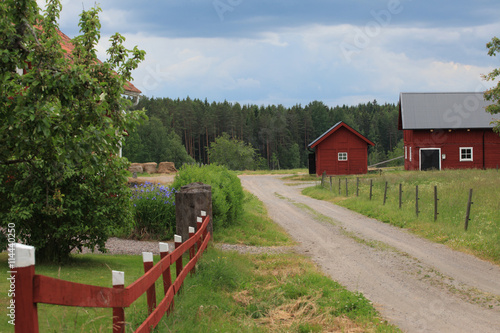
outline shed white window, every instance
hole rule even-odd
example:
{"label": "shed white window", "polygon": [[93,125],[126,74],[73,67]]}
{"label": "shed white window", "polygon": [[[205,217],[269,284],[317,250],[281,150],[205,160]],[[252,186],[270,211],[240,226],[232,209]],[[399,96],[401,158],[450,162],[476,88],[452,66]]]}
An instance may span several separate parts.
{"label": "shed white window", "polygon": [[460,161],[473,161],[473,148],[471,147],[460,147]]}
{"label": "shed white window", "polygon": [[338,155],[338,160],[341,161],[347,161],[347,152],[339,152]]}
{"label": "shed white window", "polygon": [[404,153],[405,157],[404,157],[406,161],[407,157],[407,146],[404,146]]}

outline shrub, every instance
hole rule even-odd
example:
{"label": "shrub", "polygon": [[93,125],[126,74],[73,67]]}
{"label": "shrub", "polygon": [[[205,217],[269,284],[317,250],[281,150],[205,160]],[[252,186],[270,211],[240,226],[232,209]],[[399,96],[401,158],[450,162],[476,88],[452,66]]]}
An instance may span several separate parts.
{"label": "shrub", "polygon": [[132,190],[131,200],[134,207],[134,228],[131,236],[141,239],[145,238],[162,239],[171,239],[174,234],[174,230],[176,222],[175,213],[175,189],[160,185],[156,185],[148,182],[140,185],[135,185]]}
{"label": "shrub", "polygon": [[214,230],[220,227],[225,227],[231,224],[239,218],[243,210],[243,201],[244,195],[240,180],[234,172],[229,171],[226,167],[215,165],[206,165],[200,167],[196,165],[185,165],[179,171],[173,183],[173,187],[178,189],[182,186],[199,181],[212,187],[213,226]]}

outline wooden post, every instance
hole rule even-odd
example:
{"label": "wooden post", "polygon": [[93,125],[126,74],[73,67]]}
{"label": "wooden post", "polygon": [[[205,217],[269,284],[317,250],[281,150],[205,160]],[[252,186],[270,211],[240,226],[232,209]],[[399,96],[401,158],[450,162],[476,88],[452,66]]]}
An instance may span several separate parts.
{"label": "wooden post", "polygon": [[369,195],[369,199],[372,200],[372,195],[373,181],[374,180],[370,179],[370,188]]}
{"label": "wooden post", "polygon": [[[190,260],[194,258],[195,254],[195,245],[193,245],[189,250],[189,256]],[[194,237],[195,233],[195,228],[191,227],[189,227],[189,238]],[[190,273],[192,276],[195,272],[195,268],[194,266],[190,272]]]}
{"label": "wooden post", "polygon": [[34,285],[33,281],[35,274],[35,247],[16,243],[14,245],[14,253],[15,257],[14,264],[11,268],[9,281],[10,289],[15,289],[15,294],[8,304],[7,309],[7,315],[9,322],[12,321],[15,325],[15,333],[21,333],[30,332],[39,333],[37,309],[37,304],[33,302],[34,290]]}
{"label": "wooden post", "polygon": [[437,219],[438,211],[438,200],[437,186],[434,186],[434,221],[438,220]]}
{"label": "wooden post", "polygon": [[399,187],[399,206],[400,210],[402,206],[402,193],[403,193],[402,189],[402,185],[400,182]]}
{"label": "wooden post", "polygon": [[[153,284],[146,292],[147,296],[148,310],[148,314],[152,313],[156,307],[156,299],[155,284]],[[153,253],[151,252],[142,252],[143,259],[144,271],[146,273],[154,266],[153,261]]]}
{"label": "wooden post", "polygon": [[199,216],[201,211],[205,211],[210,217],[210,223],[208,227],[208,232],[212,233],[213,228],[212,225],[212,197],[211,186],[200,183],[193,183],[182,187],[181,187],[180,191],[175,194],[176,218],[176,234],[182,237],[183,240],[188,239],[188,226],[196,227],[196,218]]}
{"label": "wooden post", "polygon": [[348,194],[348,180],[346,177],[345,181],[346,191],[346,197],[350,196]]}
{"label": "wooden post", "polygon": [[[196,230],[198,231],[200,230],[202,226],[203,218],[201,217],[197,217]],[[197,252],[200,249],[203,241],[203,234],[198,241],[197,244]]]}
{"label": "wooden post", "polygon": [[324,184],[326,176],[326,171],[324,171],[322,175],[321,184],[322,187],[324,187]]}
{"label": "wooden post", "polygon": [[[112,309],[113,317],[113,333],[125,333],[125,319],[124,308],[118,307]],[[112,282],[113,288],[118,289],[124,289],[124,272],[120,271],[116,271],[112,270]]]}
{"label": "wooden post", "polygon": [[[168,264],[168,268],[162,273],[163,281],[164,295],[166,295],[169,288],[171,287],[172,283],[170,268],[170,263],[166,263]],[[169,244],[160,242],[159,244],[160,256],[161,259],[165,258],[169,253]],[[169,315],[173,308],[174,304],[174,300],[172,300],[172,302],[168,310],[167,311],[167,315],[168,313]]]}
{"label": "wooden post", "polygon": [[330,192],[332,192],[333,186],[333,180],[331,175],[330,177]]}
{"label": "wooden post", "polygon": [[415,208],[417,218],[419,214],[418,200],[419,202],[418,191],[418,185],[416,185],[416,193]]}
{"label": "wooden post", "polygon": [[387,196],[388,183],[386,180],[385,185],[384,196],[383,201],[383,205],[385,205]]}
{"label": "wooden post", "polygon": [[[177,259],[176,264],[176,277],[179,276],[183,268],[182,256],[181,256]],[[179,235],[174,235],[174,241],[176,250],[182,243],[182,237]]]}
{"label": "wooden post", "polygon": [[359,177],[355,178],[357,179],[356,182],[356,195],[358,198],[359,194]]}
{"label": "wooden post", "polygon": [[341,179],[339,176],[338,183],[338,191],[340,197],[341,194]]}
{"label": "wooden post", "polygon": [[468,200],[466,213],[465,226],[465,230],[466,232],[468,228],[468,224],[470,219],[470,210],[472,203],[473,205],[472,198],[473,189],[470,189],[469,196]]}

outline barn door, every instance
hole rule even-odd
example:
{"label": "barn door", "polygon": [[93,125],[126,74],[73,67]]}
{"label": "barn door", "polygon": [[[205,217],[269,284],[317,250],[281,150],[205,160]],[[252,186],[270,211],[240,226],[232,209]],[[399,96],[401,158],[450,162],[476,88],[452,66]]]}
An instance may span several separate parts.
{"label": "barn door", "polygon": [[439,170],[441,169],[440,148],[424,148],[420,149],[420,170],[424,171],[425,170],[433,170],[431,169]]}

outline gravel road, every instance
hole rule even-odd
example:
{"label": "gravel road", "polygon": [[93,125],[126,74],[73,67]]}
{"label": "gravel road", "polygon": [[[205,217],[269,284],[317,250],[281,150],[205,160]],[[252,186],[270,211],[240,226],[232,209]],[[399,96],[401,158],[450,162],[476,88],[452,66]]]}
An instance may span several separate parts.
{"label": "gravel road", "polygon": [[383,317],[406,332],[500,332],[500,267],[466,254],[452,250],[442,245],[433,243],[413,235],[404,230],[366,217],[330,203],[313,199],[300,194],[302,187],[288,183],[277,176],[240,176],[243,186],[265,203],[271,219],[284,227],[291,236],[300,243],[298,250],[312,258],[328,276],[354,291],[358,291],[371,300]]}

